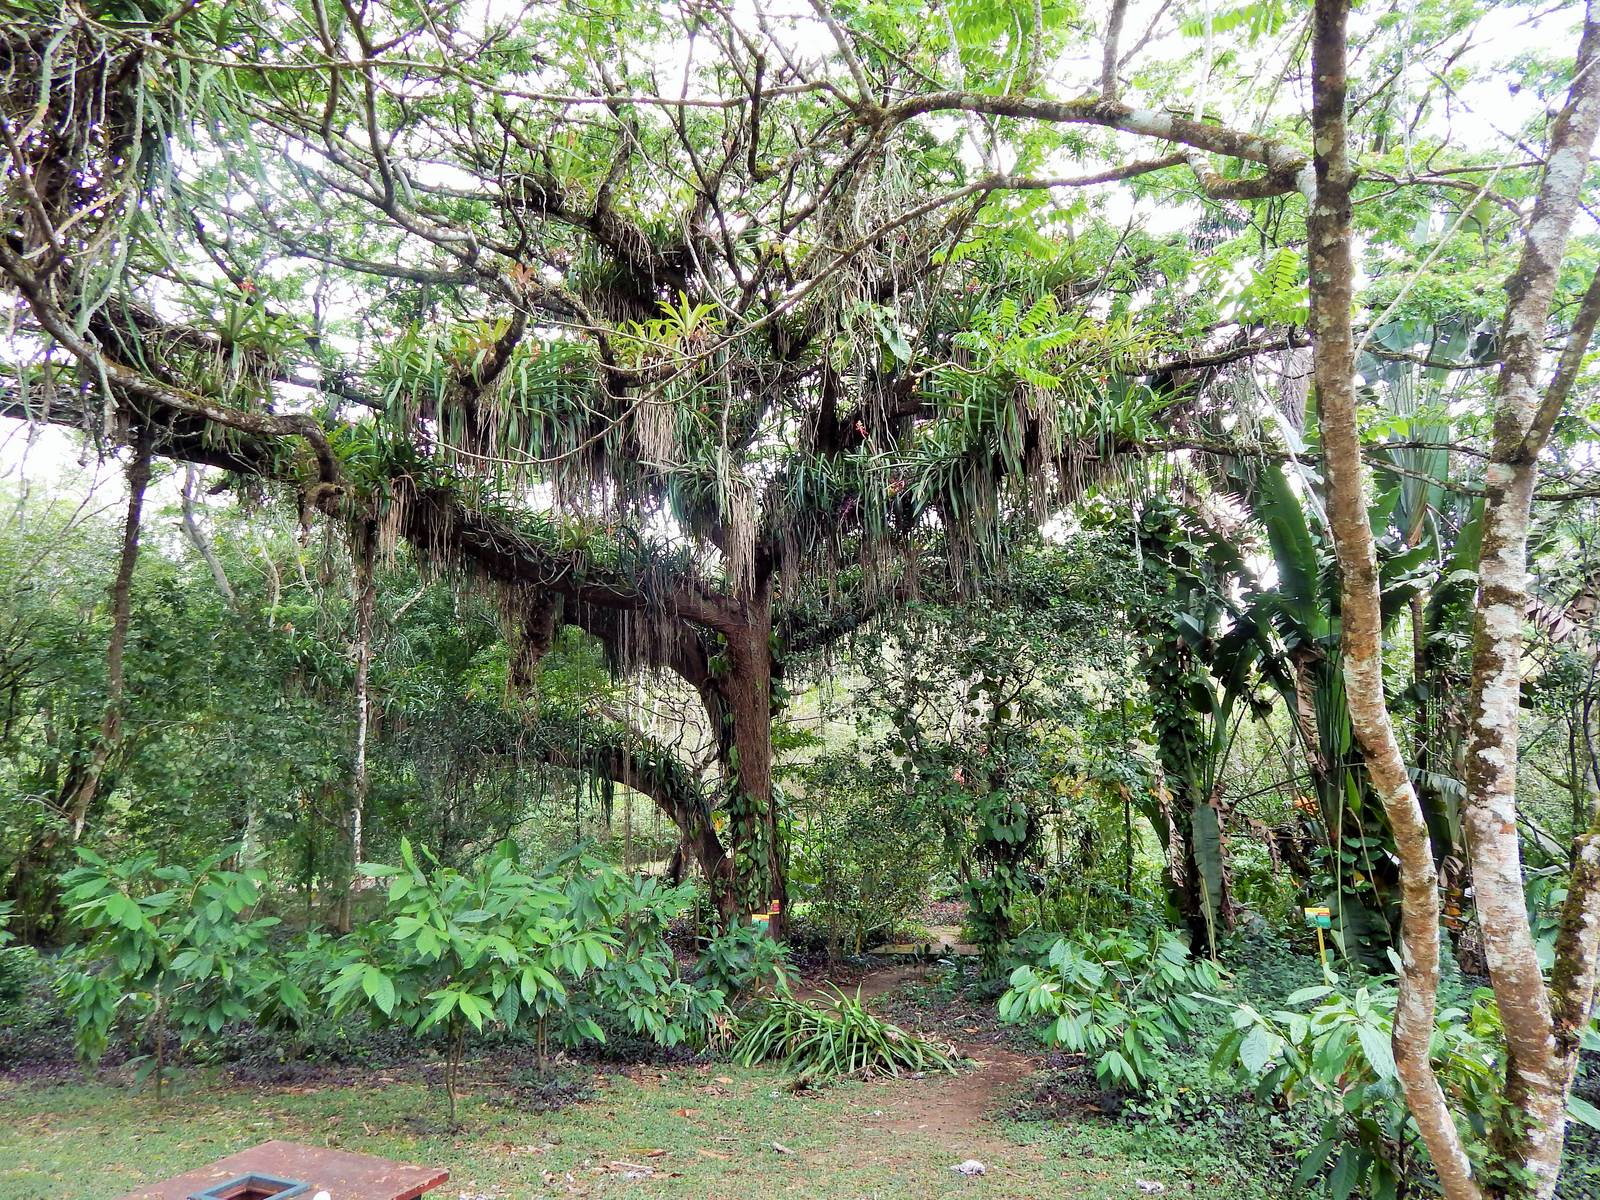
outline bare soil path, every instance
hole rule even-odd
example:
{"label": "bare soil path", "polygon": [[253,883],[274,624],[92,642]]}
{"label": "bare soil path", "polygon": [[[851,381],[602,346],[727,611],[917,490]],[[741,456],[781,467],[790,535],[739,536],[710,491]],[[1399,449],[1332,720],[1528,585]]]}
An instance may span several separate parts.
{"label": "bare soil path", "polygon": [[[888,1078],[877,1081],[866,1095],[864,1122],[899,1133],[925,1135],[947,1145],[953,1155],[982,1158],[976,1149],[996,1146],[988,1121],[996,1109],[1017,1092],[1037,1066],[1035,1060],[994,1042],[952,1038],[949,1030],[922,1029],[931,1036],[950,1042],[975,1065],[958,1074],[930,1073],[917,1077]],[[907,984],[927,978],[927,968],[919,963],[878,968],[857,980],[838,984],[838,989],[875,1007]],[[834,985],[821,979],[796,991],[803,998],[827,996]],[[1019,1148],[1004,1142],[1007,1154],[1015,1155]]]}

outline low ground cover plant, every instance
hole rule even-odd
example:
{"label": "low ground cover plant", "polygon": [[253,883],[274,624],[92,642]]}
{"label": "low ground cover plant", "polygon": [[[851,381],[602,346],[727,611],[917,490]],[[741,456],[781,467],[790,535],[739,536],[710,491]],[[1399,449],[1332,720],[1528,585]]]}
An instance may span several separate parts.
{"label": "low ground cover plant", "polygon": [[733,1049],[733,1060],[746,1067],[758,1062],[776,1062],[791,1074],[799,1087],[846,1077],[937,1070],[956,1071],[960,1058],[952,1049],[885,1020],[870,1012],[859,999],[837,991],[812,1003],[781,992],[766,999],[745,1021]]}

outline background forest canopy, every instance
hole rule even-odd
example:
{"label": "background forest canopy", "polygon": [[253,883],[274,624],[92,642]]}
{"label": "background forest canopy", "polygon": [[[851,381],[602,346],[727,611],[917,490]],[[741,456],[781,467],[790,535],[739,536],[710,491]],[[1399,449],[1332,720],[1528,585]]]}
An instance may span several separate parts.
{"label": "background forest canopy", "polygon": [[[1390,980],[1377,1070],[1401,1130],[1359,1160],[1379,1193],[1425,1176],[1451,1197],[1555,1192],[1568,1116],[1600,1120],[1573,1088],[1590,1028],[1600,947],[1598,404],[1588,346],[1600,311],[1591,151],[1600,117],[1600,17],[1574,4],[1068,1],[550,3],[0,0],[1,282],[0,414],[10,419],[0,572],[0,873],[13,933],[38,944],[84,941],[83,906],[223,853],[292,925],[349,933],[380,895],[359,864],[392,861],[391,908],[434,871],[492,893],[523,862],[530,894],[562,894],[573,981],[616,949],[594,914],[666,927],[669,905],[577,882],[602,862],[696,884],[695,920],[725,933],[770,908],[775,928],[849,952],[909,930],[926,900],[959,900],[990,979],[1012,974],[1002,1013],[1037,1015],[1073,971],[1073,930],[1173,928],[1192,959],[1219,962],[1252,929],[1308,943],[1300,910],[1325,904],[1341,969]],[[1295,1036],[1239,1017],[1231,1051],[1289,1097]],[[124,475],[119,492],[39,484],[37,470],[69,443]],[[1488,987],[1471,1006],[1472,1049],[1443,1043],[1436,997],[1455,968]],[[341,959],[328,996],[405,1007],[404,977]],[[635,1018],[677,1039],[716,1004],[673,991],[674,1017]],[[117,1005],[96,983],[75,1001],[103,1041]],[[1142,1087],[1145,1060],[1126,1043],[1106,1071]],[[458,999],[452,1030],[489,1015]]]}

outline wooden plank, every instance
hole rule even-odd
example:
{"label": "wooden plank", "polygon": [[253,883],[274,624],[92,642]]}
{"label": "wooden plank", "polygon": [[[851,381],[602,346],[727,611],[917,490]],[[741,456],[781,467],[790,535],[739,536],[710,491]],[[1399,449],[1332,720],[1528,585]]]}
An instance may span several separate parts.
{"label": "wooden plank", "polygon": [[242,1175],[260,1173],[306,1182],[312,1186],[296,1200],[307,1200],[323,1189],[338,1200],[414,1200],[446,1182],[449,1176],[445,1169],[411,1165],[369,1155],[275,1140],[257,1145],[185,1174],[145,1186],[125,1194],[117,1200],[185,1200],[195,1193]]}

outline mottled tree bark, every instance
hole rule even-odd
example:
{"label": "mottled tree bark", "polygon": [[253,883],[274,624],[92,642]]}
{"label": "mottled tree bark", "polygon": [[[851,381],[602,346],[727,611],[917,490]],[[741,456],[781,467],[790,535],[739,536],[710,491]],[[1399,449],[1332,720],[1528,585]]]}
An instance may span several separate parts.
{"label": "mottled tree bark", "polygon": [[1430,1056],[1439,973],[1439,904],[1436,873],[1427,827],[1398,743],[1384,694],[1380,590],[1376,551],[1368,516],[1356,413],[1355,346],[1351,315],[1354,293],[1352,206],[1353,171],[1348,156],[1345,112],[1347,0],[1317,0],[1313,31],[1313,130],[1315,185],[1307,221],[1313,367],[1326,472],[1329,525],[1341,570],[1343,672],[1353,731],[1362,749],[1372,784],[1389,817],[1401,866],[1403,959],[1393,1037],[1394,1052],[1405,1096],[1447,1194],[1453,1200],[1473,1200],[1480,1195],[1463,1142],[1433,1071]]}
{"label": "mottled tree bark", "polygon": [[1537,1196],[1553,1195],[1564,1142],[1566,1098],[1575,1064],[1575,1046],[1564,1050],[1557,1033],[1556,1008],[1569,1023],[1593,1004],[1595,924],[1600,924],[1600,892],[1591,866],[1596,844],[1586,840],[1570,888],[1561,956],[1551,976],[1560,996],[1547,991],[1527,916],[1516,814],[1523,619],[1527,606],[1528,527],[1538,459],[1576,375],[1600,311],[1600,284],[1590,286],[1553,381],[1541,392],[1548,318],[1600,118],[1600,17],[1590,0],[1568,100],[1552,126],[1545,170],[1517,269],[1508,286],[1490,461],[1488,465],[1471,676],[1472,715],[1469,732],[1463,817],[1486,956],[1507,1042],[1506,1098],[1524,1118],[1517,1127],[1497,1131],[1497,1148],[1533,1174]]}

